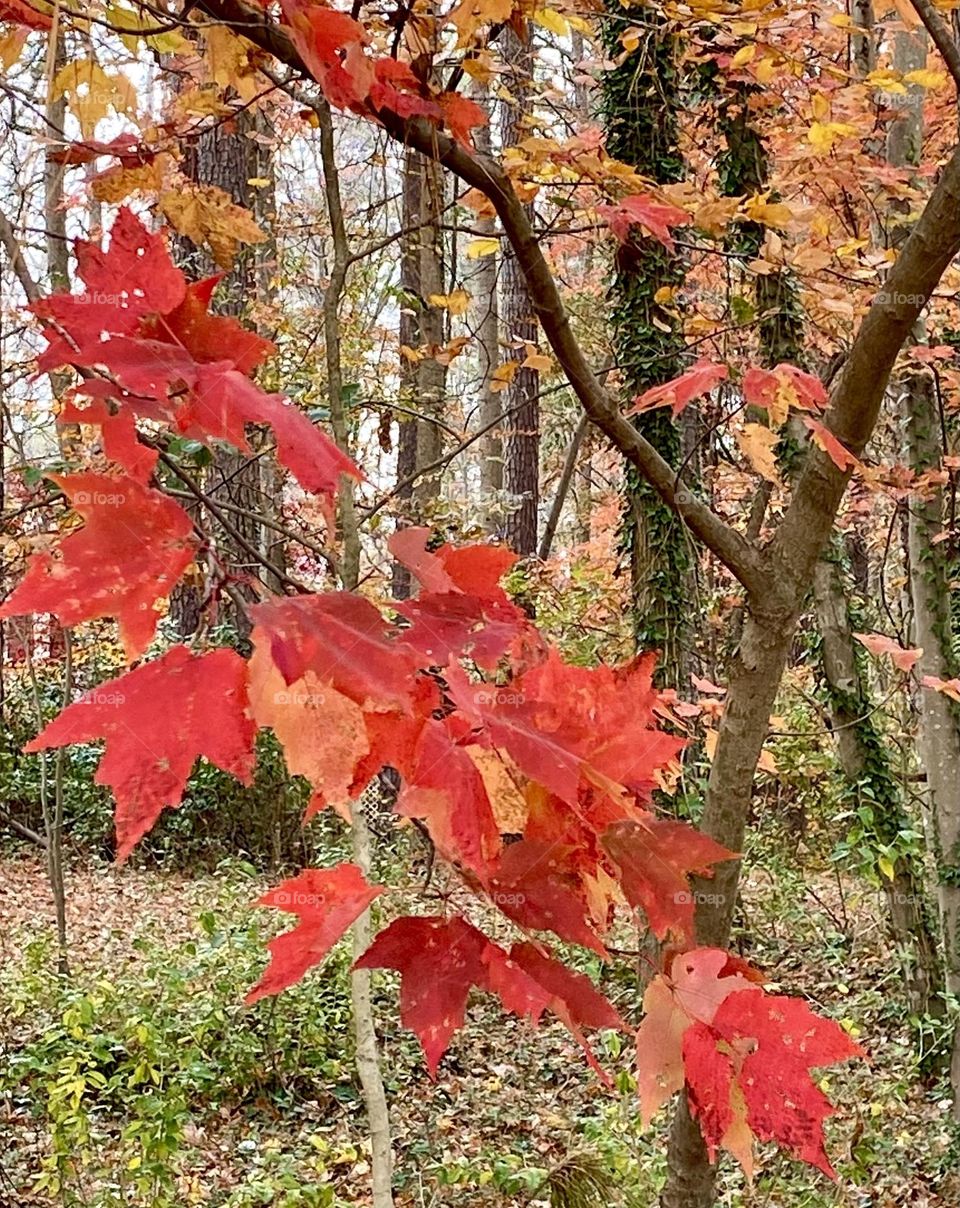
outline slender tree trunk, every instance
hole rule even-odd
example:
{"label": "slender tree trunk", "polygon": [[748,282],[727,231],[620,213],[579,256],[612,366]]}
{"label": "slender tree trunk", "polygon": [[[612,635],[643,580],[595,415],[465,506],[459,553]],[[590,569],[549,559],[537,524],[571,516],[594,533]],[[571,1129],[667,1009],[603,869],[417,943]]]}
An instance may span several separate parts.
{"label": "slender tree trunk", "polygon": [[[339,311],[349,265],[349,251],[335,154],[332,115],[325,102],[318,110],[325,192],[333,245],[333,259],[324,301],[324,336],[331,424],[337,444],[347,454],[353,454],[350,429],[343,398]],[[371,971],[354,969],[350,974],[357,1067],[366,1107],[371,1143],[372,1208],[393,1208],[392,1183],[392,1151],[390,1115],[380,1069],[379,1045],[371,1000]],[[342,548],[340,568],[341,587],[350,592],[358,587],[361,551],[353,484],[343,481],[338,501]],[[351,847],[354,861],[367,876],[371,865],[371,837],[363,802],[355,802],[352,807]],[[368,909],[357,919],[352,928],[354,960],[364,953],[372,941],[372,919]]]}
{"label": "slender tree trunk", "polygon": [[[515,254],[507,247],[502,258],[500,315],[505,349],[505,361],[520,361],[510,384],[503,393],[505,415],[503,437],[504,472],[503,483],[511,509],[505,521],[505,535],[510,545],[521,555],[534,554],[537,549],[539,500],[540,376],[538,371],[523,367],[527,348],[537,348],[539,328],[525,278]],[[509,26],[500,36],[506,68],[505,83],[512,99],[501,102],[500,138],[502,147],[514,146],[525,137],[524,118],[530,111],[533,61],[529,45],[529,29],[521,40]]]}
{"label": "slender tree trunk", "polygon": [[[900,787],[890,765],[885,740],[877,727],[864,669],[862,650],[854,639],[849,600],[852,584],[844,582],[839,559],[825,556],[816,564],[814,596],[822,646],[821,656],[834,737],[846,784],[856,806],[870,808],[877,840],[895,849],[900,837],[912,824],[904,809]],[[903,970],[907,1005],[913,1015],[942,1014],[940,960],[927,909],[922,865],[905,852],[894,854],[892,877],[881,872],[881,881],[894,940]]]}
{"label": "slender tree trunk", "polygon": [[[431,294],[445,294],[443,244],[440,223],[443,207],[443,175],[436,163],[408,147],[404,152],[403,183],[403,229],[400,277],[402,297],[399,331],[400,346],[408,351],[402,355],[400,401],[404,409],[399,415],[397,480],[405,485],[396,493],[399,500],[406,503],[406,522],[429,522],[432,503],[440,496],[440,471],[414,477],[419,470],[435,462],[442,452],[441,429],[435,421],[442,419],[445,408],[446,368],[430,353],[445,343],[445,310],[428,302]],[[394,598],[406,598],[411,592],[410,572],[398,563],[393,564],[392,587]]]}
{"label": "slender tree trunk", "polygon": [[[932,688],[921,688],[920,758],[925,774],[941,926],[947,992],[960,996],[960,713],[955,702]],[[912,499],[909,510],[910,591],[914,618],[914,640],[923,651],[916,668],[921,676],[947,680],[958,675],[950,601],[951,568],[947,556],[948,544],[937,540],[943,528],[943,500],[941,491],[933,488],[925,499]],[[940,467],[942,452],[938,411],[932,380],[918,373],[907,378],[903,385],[908,465],[918,474]],[[960,1119],[960,1028],[954,1034],[951,1074],[955,1115]]]}
{"label": "slender tree trunk", "polygon": [[[496,533],[503,517],[503,439],[498,421],[501,415],[501,394],[493,389],[494,383],[493,374],[499,362],[498,254],[477,258],[474,269],[464,278],[464,286],[471,295],[471,329],[477,345],[480,379],[477,424],[485,433],[480,442],[480,475],[481,507],[487,532]],[[490,126],[477,127],[473,137],[479,153],[490,155],[491,150]],[[495,230],[495,220],[491,217],[477,217],[473,224],[480,234],[492,236]],[[487,87],[477,85],[474,89],[474,98],[486,108],[489,95]]]}

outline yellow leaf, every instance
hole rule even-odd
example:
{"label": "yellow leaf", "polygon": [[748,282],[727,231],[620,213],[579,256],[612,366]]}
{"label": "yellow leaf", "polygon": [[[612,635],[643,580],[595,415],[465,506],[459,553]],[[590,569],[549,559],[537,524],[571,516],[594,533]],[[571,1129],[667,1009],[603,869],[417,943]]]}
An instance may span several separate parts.
{"label": "yellow leaf", "polygon": [[674,302],[678,292],[678,287],[662,286],[654,293],[654,301],[659,305],[668,305]]}
{"label": "yellow leaf", "polygon": [[771,82],[776,72],[777,60],[773,56],[764,55],[756,64],[754,73],[758,83],[763,84],[767,84]]}
{"label": "yellow leaf", "polygon": [[29,31],[26,27],[15,27],[0,38],[0,61],[5,71],[9,69],[19,58],[27,38]]}
{"label": "yellow leaf", "polygon": [[569,35],[570,29],[568,22],[560,13],[550,9],[534,10],[533,17],[534,22],[544,28],[560,36],[564,37]]}
{"label": "yellow leaf", "polygon": [[462,48],[474,41],[476,35],[481,27],[497,24],[504,24],[510,20],[514,10],[514,0],[463,0],[450,12],[447,21],[455,26],[458,32],[458,48]]}
{"label": "yellow leaf", "polygon": [[267,238],[248,210],[233,203],[226,192],[214,186],[201,186],[180,177],[175,187],[164,191],[158,199],[160,208],[174,227],[198,245],[207,244],[219,266],[226,268],[231,267],[240,244],[256,244],[264,242]]}
{"label": "yellow leaf", "polygon": [[117,205],[135,192],[153,195],[161,189],[166,169],[170,161],[170,156],[160,156],[151,163],[129,168],[125,168],[119,165],[108,169],[96,176],[91,183],[91,192],[99,202]]}
{"label": "yellow leaf", "polygon": [[470,294],[466,290],[458,289],[446,295],[436,294],[428,294],[428,301],[433,306],[445,309],[453,316],[461,316],[468,310],[471,298]]}
{"label": "yellow leaf", "polygon": [[928,89],[940,89],[947,83],[947,76],[945,72],[929,69],[918,69],[906,73],[903,78],[909,83]]}
{"label": "yellow leaf", "polygon": [[753,61],[756,55],[757,47],[755,43],[741,47],[734,55],[730,64],[731,68],[735,69],[745,65]]}
{"label": "yellow leaf", "polygon": [[464,58],[461,62],[462,69],[472,78],[483,84],[488,84],[494,77],[494,71],[488,56],[482,54],[477,57]]}
{"label": "yellow leaf", "polygon": [[821,93],[814,93],[811,99],[811,109],[814,120],[820,121],[829,117],[830,111],[830,104],[826,96]]}
{"label": "yellow leaf", "polygon": [[854,135],[858,133],[857,128],[849,123],[831,122],[823,123],[815,120],[809,128],[807,133],[808,141],[815,151],[822,154],[829,153],[837,140],[847,135]]}
{"label": "yellow leaf", "polygon": [[901,95],[906,94],[906,89],[901,80],[901,73],[886,69],[876,69],[864,77],[865,82],[873,88],[892,94]]}
{"label": "yellow leaf", "polygon": [[774,450],[778,440],[776,433],[765,425],[757,423],[745,423],[741,432],[736,432],[736,440],[739,448],[753,469],[768,481],[776,484],[780,482]]}
{"label": "yellow leaf", "polygon": [[768,193],[754,195],[748,199],[745,208],[746,214],[751,221],[773,227],[786,227],[793,218],[793,214],[789,207],[783,203],[772,203],[767,201]]}
{"label": "yellow leaf", "polygon": [[546,355],[534,352],[528,353],[522,365],[523,368],[538,372],[547,372],[551,370],[553,366],[552,358]]}
{"label": "yellow leaf", "polygon": [[880,855],[877,860],[878,867],[887,880],[892,881],[894,877],[894,864],[887,855]]}
{"label": "yellow leaf", "polygon": [[497,393],[507,388],[512,381],[519,366],[519,362],[515,360],[509,360],[501,363],[492,373],[490,387],[491,393]]}
{"label": "yellow leaf", "polygon": [[84,138],[92,137],[99,121],[107,116],[111,108],[119,115],[136,112],[136,92],[130,80],[121,73],[109,75],[94,58],[71,61],[58,71],[52,83],[51,99],[66,96],[69,108],[78,121]]}
{"label": "yellow leaf", "polygon": [[469,259],[477,259],[494,254],[499,250],[499,240],[491,238],[478,238],[471,241],[466,248],[466,254]]}
{"label": "yellow leaf", "polygon": [[621,43],[626,51],[631,54],[637,50],[640,44],[642,32],[638,27],[631,27],[621,34],[620,39]]}

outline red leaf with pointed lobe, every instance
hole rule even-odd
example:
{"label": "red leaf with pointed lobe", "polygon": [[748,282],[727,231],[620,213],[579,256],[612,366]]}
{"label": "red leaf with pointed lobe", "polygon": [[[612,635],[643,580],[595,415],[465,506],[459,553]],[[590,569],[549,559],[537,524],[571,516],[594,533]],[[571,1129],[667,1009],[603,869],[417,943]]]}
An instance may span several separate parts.
{"label": "red leaf with pointed lobe", "polygon": [[205,363],[229,361],[240,373],[249,374],[276,352],[276,345],[231,317],[211,314],[209,308],[214,291],[223,275],[217,275],[188,285],[182,300],[177,306],[144,323],[142,330],[143,336],[183,347],[196,362]]}
{"label": "red leaf with pointed lobe", "polygon": [[483,727],[494,745],[504,748],[524,774],[573,806],[579,804],[581,784],[592,784],[616,796],[623,788],[644,798],[656,784],[655,773],[674,759],[684,743],[655,726],[655,711],[660,699],[650,683],[651,660],[641,659],[615,671],[608,667],[585,668],[566,665],[554,650],[549,650],[544,660],[506,685],[472,684],[455,664],[445,671],[450,694],[466,718]]}
{"label": "red leaf with pointed lobe", "polygon": [[196,656],[183,646],[175,646],[160,658],[104,683],[69,706],[23,749],[29,752],[103,739],[107,745],[96,775],[96,783],[111,787],[116,800],[117,859],[122,861],[154,824],[164,807],[176,808],[198,755],[249,784],[254,764],[253,742],[256,728],[247,711],[246,664],[234,651],[222,649]]}
{"label": "red leaf with pointed lobe", "polygon": [[836,1175],[825,1151],[823,1122],[835,1109],[811,1079],[809,1070],[863,1055],[860,1047],[834,1021],[815,1016],[801,999],[770,995],[752,987],[728,995],[717,1008],[710,1021],[696,1023],[683,1037],[683,1054],[692,1112],[698,1117],[711,1155],[721,1146],[729,1149],[750,1169],[750,1134],[762,1141],[774,1141],[802,1161],[812,1164],[833,1179]]}
{"label": "red leaf with pointed lobe", "polygon": [[721,1003],[732,993],[751,988],[752,983],[759,975],[748,966],[733,963],[728,953],[720,949],[700,948],[674,956],[666,971],[653,979],[648,986],[643,999],[644,1016],[637,1033],[638,1083],[642,1121],[646,1126],[660,1107],[684,1085],[683,1039],[687,1031],[697,1022],[710,1024]]}
{"label": "red leaf with pointed lobe", "polygon": [[364,477],[353,461],[287,397],[277,394],[267,394],[248,378],[225,363],[200,365],[192,395],[176,420],[181,430],[199,436],[222,437],[245,453],[250,450],[243,431],[246,424],[269,424],[276,440],[278,458],[306,490],[332,500],[339,487],[342,474],[359,481]]}
{"label": "red leaf with pointed lobe", "polygon": [[821,411],[829,401],[826,389],[820,378],[787,363],[781,363],[769,371],[752,365],[746,372],[743,379],[743,395],[747,403],[772,411],[790,406],[803,410]]}
{"label": "red leaf with pointed lobe", "polygon": [[[510,958],[552,996],[562,1007],[567,1025],[593,1030],[614,1029],[632,1035],[632,1031],[612,1005],[587,976],[576,972],[546,954],[532,942],[515,943],[510,950]],[[551,1003],[551,1010],[560,1015],[558,1007]]]}
{"label": "red leaf with pointed lobe", "polygon": [[24,577],[0,609],[0,618],[40,612],[51,612],[67,627],[98,617],[117,617],[127,659],[131,661],[140,656],[152,640],[159,620],[157,601],[168,596],[195,554],[191,519],[174,500],[128,476],[82,473],[73,475],[51,475],[86,522],[83,528],[62,539],[55,552],[33,554]]}
{"label": "red leaf with pointed lobe", "polygon": [[574,850],[557,844],[525,839],[507,846],[503,851],[495,872],[487,884],[488,893],[501,911],[523,928],[534,930],[549,930],[563,940],[590,948],[603,956],[607,955],[605,947],[588,921],[582,886],[573,862]]}
{"label": "red leaf with pointed lobe", "polygon": [[631,226],[640,225],[669,250],[674,250],[675,244],[672,234],[672,228],[691,223],[691,216],[677,207],[657,201],[647,194],[635,194],[622,199],[616,206],[600,205],[596,210],[608,223],[613,234],[623,243],[631,237]]}
{"label": "red leaf with pointed lobe", "polygon": [[458,548],[445,545],[435,552],[426,549],[431,530],[424,528],[405,528],[394,534],[389,541],[390,552],[417,577],[422,587],[418,598],[395,605],[398,612],[413,623],[403,634],[404,640],[442,667],[455,658],[468,655],[482,667],[491,670],[516,639],[531,629],[526,615],[507,596],[498,581],[516,561],[516,555],[504,547],[473,545]]}
{"label": "red leaf with pointed lobe", "polygon": [[101,427],[103,454],[137,481],[146,484],[152,475],[159,457],[158,451],[145,446],[138,439],[134,412],[129,406],[113,412],[106,398],[89,397],[86,407],[78,406],[77,399],[88,393],[82,386],[72,391],[65,400],[57,418],[60,423],[96,424]]}
{"label": "red leaf with pointed lobe", "polygon": [[649,389],[635,399],[633,404],[624,414],[629,416],[667,405],[671,406],[673,415],[677,416],[693,401],[714,389],[719,383],[728,379],[729,373],[726,365],[704,359],[698,361],[688,370],[672,381]]}
{"label": "red leaf with pointed lobe", "polygon": [[394,637],[393,632],[371,602],[350,593],[332,592],[321,595],[272,600],[251,608],[251,617],[269,636],[272,659],[289,685],[310,671],[362,706],[377,710],[410,712],[419,664],[413,651]]}
{"label": "red leaf with pointed lobe", "polygon": [[615,823],[601,836],[604,849],[619,871],[620,884],[631,906],[644,910],[653,933],[662,940],[669,932],[685,940],[692,939],[694,928],[694,899],[687,880],[690,874],[710,875],[712,864],[735,858],[734,854],[686,823],[658,819],[651,814],[641,822],[629,821]]}
{"label": "red leaf with pointed lobe", "polygon": [[370,88],[370,99],[375,108],[388,110],[405,119],[420,116],[438,120],[442,112],[437,102],[424,95],[424,85],[413,72],[408,64],[392,58],[379,58],[373,64],[373,81]]}
{"label": "red leaf with pointed lobe", "polygon": [[299,925],[270,941],[271,962],[260,979],[244,999],[248,1005],[267,995],[274,995],[300,981],[309,969],[320,963],[352,924],[383,891],[381,887],[369,885],[357,864],[344,863],[328,869],[308,869],[278,885],[260,898],[256,905],[273,907],[299,916]]}
{"label": "red leaf with pointed lobe", "polygon": [[466,751],[453,742],[445,726],[437,720],[427,720],[420,731],[410,766],[397,802],[397,810],[401,815],[424,820],[432,840],[443,857],[485,879],[491,875],[501,848],[501,838],[482,776]]}
{"label": "red leaf with pointed lobe", "polygon": [[456,140],[469,149],[473,148],[472,130],[487,125],[489,119],[487,114],[477,102],[456,92],[441,92],[437,98],[444,124]]}
{"label": "red leaf with pointed lobe", "polygon": [[850,470],[858,468],[861,464],[858,458],[846,448],[826,425],[810,416],[804,415],[802,420],[811,433],[815,444],[826,453],[841,472],[845,473]]}
{"label": "red leaf with pointed lobe", "polygon": [[460,918],[422,917],[404,917],[396,920],[378,934],[371,946],[356,963],[357,968],[391,968],[401,973],[400,1010],[402,1024],[417,1035],[423,1049],[431,1077],[435,1077],[439,1062],[456,1031],[463,1026],[468,996],[472,986],[487,984],[487,968],[482,958],[489,942],[483,934]]}

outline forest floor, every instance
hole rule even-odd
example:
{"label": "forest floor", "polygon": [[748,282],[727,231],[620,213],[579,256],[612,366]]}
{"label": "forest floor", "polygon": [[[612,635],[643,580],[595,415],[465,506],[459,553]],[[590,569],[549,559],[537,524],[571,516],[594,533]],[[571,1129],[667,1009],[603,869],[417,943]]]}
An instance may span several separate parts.
{"label": "forest floor", "polygon": [[[343,1208],[368,1204],[363,1111],[350,1066],[348,956],[340,951],[280,998],[244,1009],[241,997],[265,963],[264,943],[281,922],[271,912],[249,908],[267,882],[247,866],[231,864],[199,877],[126,867],[85,865],[68,869],[70,979],[58,979],[51,899],[43,865],[31,853],[11,852],[0,863],[0,1208],[66,1203],[99,1208],[200,1204],[231,1208],[265,1205]],[[957,1145],[943,1080],[922,1079],[876,889],[822,873],[755,862],[744,889],[739,945],[756,964],[776,972],[782,991],[804,995],[819,1009],[855,1026],[870,1060],[825,1071],[820,1084],[839,1106],[828,1126],[828,1148],[840,1175],[837,1184],[764,1146],[753,1187],[724,1159],[721,1178],[723,1204],[943,1208],[960,1204]],[[543,1176],[572,1153],[596,1154],[618,1187],[604,1202],[638,1208],[653,1204],[663,1175],[667,1115],[641,1130],[630,1074],[631,1053],[606,1036],[597,1049],[616,1086],[605,1091],[561,1027],[547,1024],[534,1031],[479,997],[432,1083],[414,1041],[398,1024],[394,983],[385,979],[377,998],[396,1147],[399,1208],[543,1205]],[[639,1018],[636,969],[626,960],[602,984],[628,1018]]]}

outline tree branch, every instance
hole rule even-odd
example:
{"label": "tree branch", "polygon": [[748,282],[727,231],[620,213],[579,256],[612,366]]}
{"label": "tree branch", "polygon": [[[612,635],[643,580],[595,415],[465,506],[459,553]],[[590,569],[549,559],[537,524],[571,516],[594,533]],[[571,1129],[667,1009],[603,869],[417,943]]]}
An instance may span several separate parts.
{"label": "tree branch", "polygon": [[930,35],[959,91],[960,89],[960,50],[950,30],[939,14],[930,0],[910,0],[912,6]]}
{"label": "tree branch", "polygon": [[[553,351],[586,413],[705,545],[730,569],[751,595],[763,594],[771,585],[761,552],[676,479],[675,470],[620,412],[616,402],[595,375],[573,333],[554,278],[537,237],[506,173],[494,159],[472,153],[425,119],[403,119],[384,110],[375,116],[394,140],[438,161],[466,184],[481,191],[494,206],[526,280],[537,316]],[[310,78],[310,73],[283,27],[238,0],[200,0],[199,7],[214,19],[228,25],[296,71]]]}

